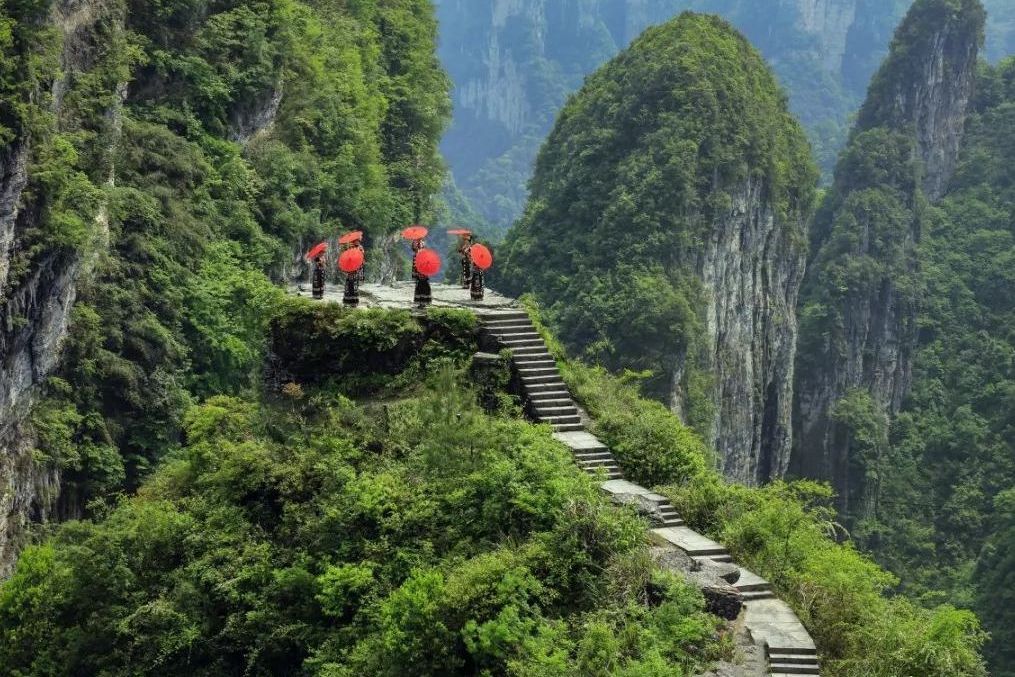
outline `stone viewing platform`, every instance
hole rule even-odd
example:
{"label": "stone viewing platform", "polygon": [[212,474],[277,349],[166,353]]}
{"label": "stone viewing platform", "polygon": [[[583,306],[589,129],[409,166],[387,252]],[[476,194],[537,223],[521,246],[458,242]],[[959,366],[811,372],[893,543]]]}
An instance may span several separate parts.
{"label": "stone viewing platform", "polygon": [[[734,563],[726,547],[688,527],[668,498],[623,478],[622,470],[608,447],[586,429],[587,415],[576,405],[551,353],[526,312],[517,301],[487,289],[484,301],[472,301],[469,291],[456,285],[433,283],[433,307],[469,309],[478,315],[482,332],[498,346],[511,350],[511,363],[520,383],[527,413],[536,422],[550,425],[555,438],[570,449],[578,466],[590,474],[604,480],[600,487],[618,504],[630,506],[652,522],[647,535],[654,546],[653,555],[661,565],[684,574],[703,589],[709,610],[734,622],[734,628],[747,633],[747,646],[742,646],[743,664],[722,666],[717,674],[750,676],[764,674],[780,677],[791,675],[820,675],[816,644],[790,607],[776,597],[767,580]],[[399,282],[392,285],[366,284],[360,286],[360,308],[412,309],[414,283]],[[342,287],[328,286],[323,302],[342,303]],[[311,297],[308,285],[290,287],[291,293]]]}
{"label": "stone viewing platform", "polygon": [[[521,308],[516,300],[502,295],[490,289],[485,289],[485,297],[483,301],[472,301],[469,290],[456,285],[432,282],[433,307],[468,309],[481,315],[486,312],[495,312],[499,310],[516,310]],[[389,284],[366,283],[359,286],[360,308],[412,308],[414,283],[410,281],[400,281]],[[343,289],[342,285],[328,284],[325,289],[324,302],[342,303]],[[289,288],[290,294],[311,298],[310,283],[293,284]]]}

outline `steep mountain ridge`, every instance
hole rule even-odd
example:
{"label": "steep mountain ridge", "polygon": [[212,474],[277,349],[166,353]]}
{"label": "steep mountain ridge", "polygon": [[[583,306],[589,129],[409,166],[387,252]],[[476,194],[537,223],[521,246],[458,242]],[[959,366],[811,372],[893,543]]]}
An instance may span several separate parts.
{"label": "steep mountain ridge", "polygon": [[[731,22],[764,54],[790,95],[791,108],[807,129],[820,166],[829,177],[849,129],[848,117],[857,109],[889,45],[892,33],[911,2],[905,0],[600,0],[438,0],[441,28],[440,55],[454,82],[454,120],[441,145],[459,189],[495,231],[505,229],[521,214],[534,157],[568,95],[579,88],[583,79],[637,37],[646,27],[663,22],[685,10],[719,14]],[[1015,18],[1004,0],[986,1],[989,12],[988,51],[993,60],[1004,55],[1015,31]]]}
{"label": "steep mountain ridge", "polygon": [[913,354],[917,338],[916,320],[922,294],[917,253],[926,201],[939,198],[957,161],[983,31],[984,13],[978,0],[918,0],[899,27],[889,56],[875,77],[848,146],[837,167],[835,182],[811,230],[812,260],[802,294],[801,333],[795,393],[795,469],[805,476],[831,479],[840,496],[840,511],[849,514],[855,501],[866,512],[876,478],[855,470],[861,456],[883,453],[890,417],[898,412],[911,387]]}

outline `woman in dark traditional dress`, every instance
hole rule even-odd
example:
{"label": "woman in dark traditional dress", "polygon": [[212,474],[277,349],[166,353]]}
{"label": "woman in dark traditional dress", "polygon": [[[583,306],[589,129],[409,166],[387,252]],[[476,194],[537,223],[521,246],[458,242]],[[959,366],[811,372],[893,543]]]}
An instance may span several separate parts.
{"label": "woman in dark traditional dress", "polygon": [[423,240],[412,240],[413,259],[412,264],[412,275],[415,280],[414,303],[418,308],[424,308],[432,303],[432,291],[428,277],[418,272],[416,266],[416,259],[419,253],[425,246]]}
{"label": "woman in dark traditional dress", "polygon": [[312,274],[312,295],[314,299],[323,299],[325,288],[325,270],[323,256],[317,256],[314,260],[314,268]]}
{"label": "woman in dark traditional dress", "polygon": [[[359,286],[365,265],[361,265],[358,269],[350,273],[346,273],[345,286],[343,296],[343,305],[352,308],[358,307],[359,303]],[[344,251],[355,249],[363,250],[361,243],[357,241],[342,246]]]}
{"label": "woman in dark traditional dress", "polygon": [[461,233],[457,251],[458,251],[461,257],[461,274],[460,283],[462,288],[466,289],[470,288],[472,267],[470,251],[472,237],[471,233]]}
{"label": "woman in dark traditional dress", "polygon": [[470,262],[471,271],[470,284],[470,291],[472,300],[477,301],[482,301],[485,295],[484,282],[484,271]]}

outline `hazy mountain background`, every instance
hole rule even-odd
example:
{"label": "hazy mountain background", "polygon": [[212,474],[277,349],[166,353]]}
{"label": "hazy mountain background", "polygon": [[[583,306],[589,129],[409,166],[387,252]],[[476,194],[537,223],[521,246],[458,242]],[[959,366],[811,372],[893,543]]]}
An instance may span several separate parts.
{"label": "hazy mountain background", "polygon": [[[806,129],[823,176],[828,179],[848,131],[851,118],[862,101],[871,77],[885,56],[893,33],[911,2],[905,0],[437,0],[440,33],[439,54],[453,82],[454,116],[441,147],[454,179],[452,218],[474,219],[477,214],[496,231],[502,231],[521,214],[535,156],[565,99],[580,86],[584,78],[636,38],[646,27],[665,21],[684,10],[717,13],[731,21],[765,55],[790,97],[790,108]],[[985,57],[993,62],[1015,50],[1015,1],[987,0],[988,20]]]}

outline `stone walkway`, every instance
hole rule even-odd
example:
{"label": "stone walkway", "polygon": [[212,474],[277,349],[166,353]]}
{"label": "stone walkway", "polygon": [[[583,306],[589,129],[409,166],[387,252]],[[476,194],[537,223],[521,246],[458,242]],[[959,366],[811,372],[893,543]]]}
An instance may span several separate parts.
{"label": "stone walkway", "polygon": [[[506,305],[499,308],[479,312],[483,330],[512,352],[512,362],[521,379],[528,413],[535,421],[551,424],[556,438],[570,448],[579,466],[591,474],[605,478],[602,487],[616,502],[633,506],[653,522],[649,537],[660,546],[679,550],[699,562],[733,563],[725,547],[687,527],[666,497],[624,479],[620,468],[608,447],[585,429],[580,412],[560,374],[555,361],[526,313]],[[733,585],[741,595],[746,611],[743,618],[744,624],[753,641],[765,651],[768,673],[776,677],[788,675],[816,675],[820,673],[816,647],[811,637],[790,607],[776,598],[769,583],[749,570],[738,566],[740,576]]]}
{"label": "stone walkway", "polygon": [[[434,307],[457,308],[471,310],[478,314],[519,308],[517,301],[487,288],[484,301],[472,301],[470,291],[459,286],[440,283],[431,283]],[[414,290],[414,282],[403,281],[390,284],[365,283],[360,286],[360,307],[368,308],[411,309]],[[343,291],[342,285],[328,284],[325,289],[324,302],[342,303]],[[290,294],[311,298],[310,283],[290,285]]]}
{"label": "stone walkway", "polygon": [[[487,289],[484,301],[473,302],[468,291],[454,285],[432,284],[433,306],[467,309],[479,315],[483,331],[512,353],[512,362],[522,384],[527,412],[535,421],[550,424],[556,438],[570,448],[578,465],[588,473],[605,479],[601,487],[615,502],[633,506],[653,522],[649,537],[659,546],[681,551],[695,560],[730,564],[732,557],[722,545],[688,528],[667,498],[624,479],[618,463],[607,446],[586,430],[581,414],[560,374],[555,360],[527,314],[515,300]],[[789,606],[775,597],[769,582],[739,566],[740,577],[733,585],[741,594],[746,611],[741,618],[753,641],[766,652],[768,674],[774,677],[820,674],[817,653],[813,640]],[[414,285],[410,282],[400,282],[393,285],[365,284],[360,287],[360,307],[411,309]],[[324,301],[342,303],[342,286],[328,285]],[[293,285],[289,293],[310,297],[309,285]]]}

